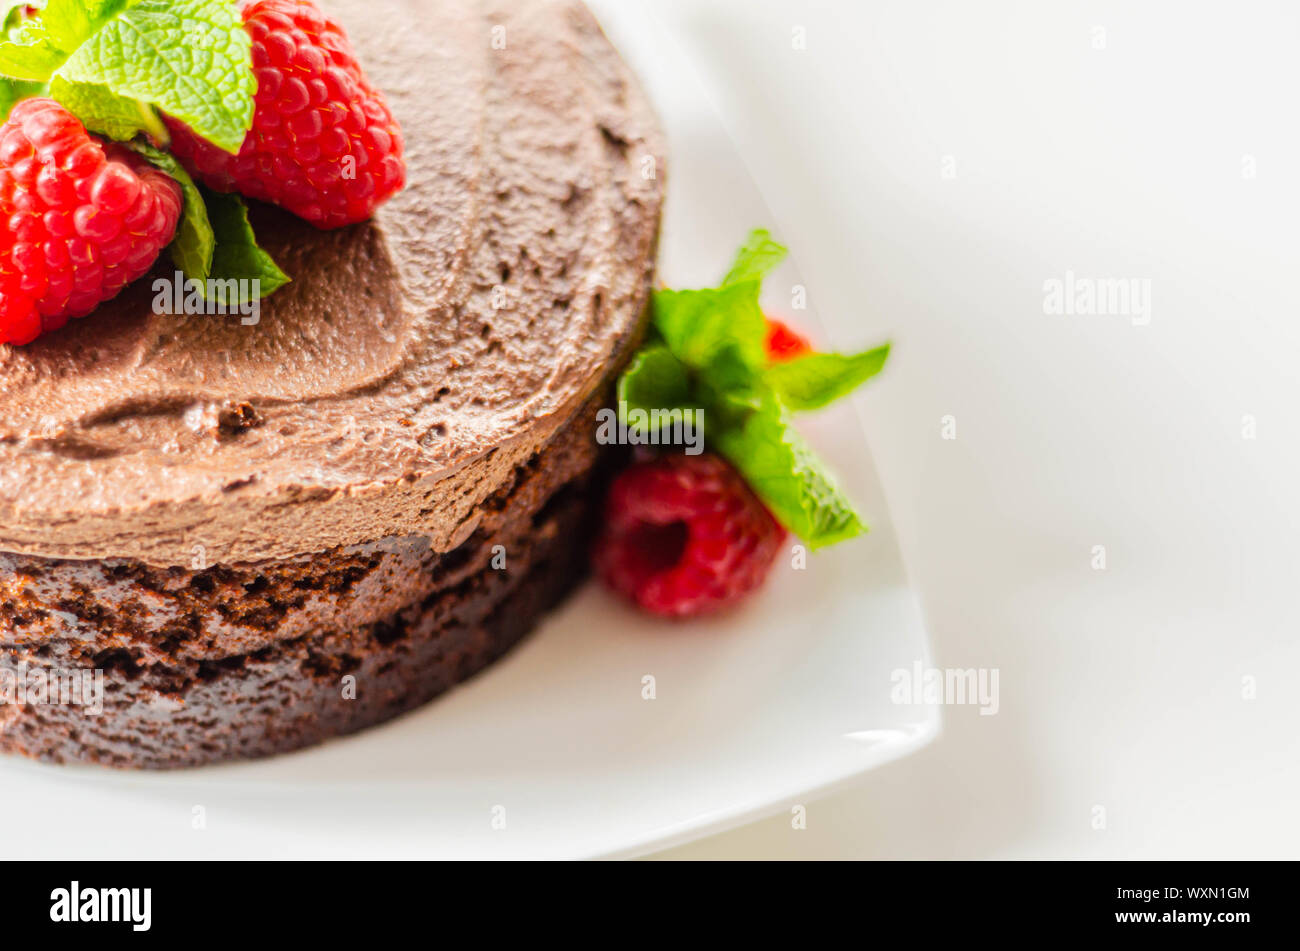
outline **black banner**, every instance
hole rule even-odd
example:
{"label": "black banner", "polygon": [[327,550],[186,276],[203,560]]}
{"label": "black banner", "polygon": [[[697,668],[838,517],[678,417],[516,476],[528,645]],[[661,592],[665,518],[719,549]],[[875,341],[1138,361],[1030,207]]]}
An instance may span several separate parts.
{"label": "black banner", "polygon": [[276,936],[342,938],[349,934],[368,935],[377,923],[413,927],[454,918],[462,928],[483,920],[493,935],[506,922],[557,923],[562,916],[568,928],[599,923],[632,930],[669,928],[677,917],[711,914],[731,928],[787,916],[793,926],[832,918],[866,937],[912,931],[920,937],[1077,935],[1227,942],[1259,936],[1286,925],[1291,916],[1281,908],[1296,871],[1286,863],[1043,862],[1039,863],[838,863],[769,865],[726,863],[629,863],[610,869],[588,862],[540,872],[535,867],[471,864],[442,869],[419,863],[27,863],[5,862],[6,938],[61,936],[76,940]]}

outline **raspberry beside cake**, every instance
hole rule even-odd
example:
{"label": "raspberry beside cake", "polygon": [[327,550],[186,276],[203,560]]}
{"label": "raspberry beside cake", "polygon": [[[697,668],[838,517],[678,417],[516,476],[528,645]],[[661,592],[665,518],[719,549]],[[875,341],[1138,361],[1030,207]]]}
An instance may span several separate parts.
{"label": "raspberry beside cake", "polygon": [[336,0],[321,5],[343,22],[374,86],[382,89],[405,134],[407,186],[369,222],[326,233],[268,206],[252,210],[259,239],[294,282],[264,301],[255,327],[230,317],[156,315],[149,280],[139,282],[89,316],[27,347],[0,351],[0,666],[106,670],[105,711],[97,718],[72,705],[0,706],[0,748],[52,761],[163,768],[282,752],[365,727],[422,703],[497,658],[580,578],[602,464],[592,419],[639,335],[651,282],[662,193],[663,142],[644,97],[584,5],[543,0]]}

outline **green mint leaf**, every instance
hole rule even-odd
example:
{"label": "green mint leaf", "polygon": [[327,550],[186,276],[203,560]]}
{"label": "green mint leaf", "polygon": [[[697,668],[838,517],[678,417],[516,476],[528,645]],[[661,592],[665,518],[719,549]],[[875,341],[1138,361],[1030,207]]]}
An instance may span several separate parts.
{"label": "green mint leaf", "polygon": [[79,117],[88,130],[119,141],[127,141],[135,137],[138,132],[145,131],[157,142],[166,138],[166,129],[156,111],[148,104],[120,96],[101,84],[73,82],[56,73],[49,85],[50,95],[73,114]]}
{"label": "green mint leaf", "polygon": [[706,367],[724,349],[732,347],[746,365],[760,367],[764,360],[766,321],[758,302],[760,285],[755,281],[746,281],[716,289],[674,291],[664,290],[656,292],[653,299],[654,323],[672,354],[689,367],[698,369]]}
{"label": "green mint leaf", "polygon": [[139,0],[48,0],[38,18],[46,35],[61,49],[71,53],[108,22],[135,4]]}
{"label": "green mint leaf", "polygon": [[182,215],[174,238],[168,249],[173,261],[189,280],[204,283],[211,273],[216,239],[203,195],[186,171],[172,155],[137,140],[128,145],[178,182],[182,189],[183,201]]}
{"label": "green mint leaf", "polygon": [[[633,411],[642,410],[652,420],[657,410],[660,419],[664,418],[664,411],[693,408],[690,379],[687,368],[662,344],[651,344],[641,350],[619,378],[617,390],[621,423],[632,426],[629,416]],[[648,429],[648,426],[636,425],[636,429]]]}
{"label": "green mint leaf", "polygon": [[728,342],[719,348],[697,375],[701,387],[712,393],[734,397],[745,397],[761,383],[761,369],[753,365],[750,356],[735,342]]}
{"label": "green mint leaf", "polygon": [[886,344],[878,348],[852,355],[814,353],[768,367],[763,374],[766,382],[790,409],[798,411],[819,409],[848,394],[882,370],[889,355],[890,345]]}
{"label": "green mint leaf", "polygon": [[711,426],[712,443],[738,470],[780,523],[814,550],[856,537],[868,530],[823,464],[790,424],[787,412],[773,399],[768,398],[739,425],[722,428]]}
{"label": "green mint leaf", "polygon": [[[229,289],[224,291],[224,304],[241,304],[249,302],[254,295],[244,292],[245,281],[257,281],[259,290],[255,297],[266,298],[291,280],[258,244],[248,218],[248,210],[242,199],[237,194],[221,194],[204,189],[210,221],[215,235],[216,245],[212,260],[211,279],[221,282]],[[218,286],[218,294],[222,294],[222,288]]]}
{"label": "green mint leaf", "polygon": [[24,99],[44,94],[47,88],[44,83],[34,81],[9,79],[4,77],[0,77],[0,122],[5,121],[14,105]]}
{"label": "green mint leaf", "polygon": [[168,251],[174,262],[188,280],[196,283],[204,297],[213,290],[221,303],[230,306],[246,303],[253,295],[244,293],[241,281],[260,281],[260,298],[265,298],[288,282],[289,278],[257,243],[247,216],[247,209],[240,196],[219,194],[199,187],[171,154],[136,140],[130,146],[180,183],[183,196],[182,218]]}
{"label": "green mint leaf", "polygon": [[[13,107],[23,99],[43,95],[47,92],[47,86],[43,81],[18,79],[0,76],[0,122],[6,121]],[[20,26],[24,20],[24,10],[30,0],[7,0],[0,4],[0,37],[11,40],[18,38]]]}
{"label": "green mint leaf", "polygon": [[[77,49],[106,24],[139,0],[49,0],[37,18],[24,20],[14,26],[5,42],[0,43],[0,73],[11,78],[45,82]],[[13,12],[12,7],[6,15],[6,23]]]}
{"label": "green mint leaf", "polygon": [[767,230],[757,229],[750,234],[745,244],[740,250],[730,270],[723,281],[723,286],[754,280],[761,282],[784,260],[788,253],[788,249],[774,241]]}
{"label": "green mint leaf", "polygon": [[[236,12],[234,0],[139,0],[92,35],[57,70],[58,77],[66,82],[97,87],[112,95],[156,107],[188,125],[197,134],[229,152],[237,152],[252,124],[256,83],[251,66],[251,41]],[[129,107],[108,103],[100,96],[93,101],[110,113],[107,119],[116,123]],[[89,126],[99,126],[105,116],[76,113]],[[152,109],[140,110],[144,122],[148,122]]]}
{"label": "green mint leaf", "polygon": [[57,48],[43,32],[31,29],[28,24],[14,29],[15,38],[0,43],[0,73],[9,78],[45,82],[66,59],[68,53]]}

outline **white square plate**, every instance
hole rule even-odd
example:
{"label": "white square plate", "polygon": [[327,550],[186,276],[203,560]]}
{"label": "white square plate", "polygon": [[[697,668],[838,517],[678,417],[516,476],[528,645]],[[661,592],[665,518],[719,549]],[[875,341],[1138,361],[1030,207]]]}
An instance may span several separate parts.
{"label": "white square plate", "polygon": [[[633,855],[672,845],[806,800],[807,796],[925,745],[938,732],[937,708],[894,705],[889,698],[891,671],[929,661],[926,639],[856,412],[848,403],[804,422],[803,431],[834,467],[873,528],[867,537],[809,557],[802,571],[784,556],[765,590],[726,618],[673,626],[641,617],[590,585],[505,659],[438,702],[388,725],[309,751],[265,761],[168,774],[140,774],[45,767],[15,760],[0,762],[0,809],[24,820],[6,829],[3,858],[568,858]],[[639,6],[594,4],[655,97],[671,138],[670,201],[664,236],[663,277],[679,287],[712,283],[725,271],[729,254],[751,226],[775,226],[743,163],[672,42]],[[799,283],[789,264],[772,286]],[[655,700],[643,699],[643,677],[654,677]],[[817,333],[817,320],[805,311],[797,322]]]}

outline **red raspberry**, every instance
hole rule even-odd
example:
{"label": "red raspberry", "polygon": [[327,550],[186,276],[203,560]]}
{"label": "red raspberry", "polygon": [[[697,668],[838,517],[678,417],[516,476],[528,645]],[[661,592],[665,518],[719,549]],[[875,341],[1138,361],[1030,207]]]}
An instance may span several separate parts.
{"label": "red raspberry", "polygon": [[810,342],[781,321],[768,317],[766,346],[769,359],[773,362],[785,362],[807,354],[812,350]]}
{"label": "red raspberry", "polygon": [[366,219],[406,184],[402,134],[381,93],[371,86],[358,64],[349,41],[341,26],[306,0],[254,0],[241,8],[245,27],[252,40],[252,60],[258,85],[253,126],[236,156],[203,140],[171,117],[166,120],[173,135],[172,150],[190,172],[215,190],[240,194],[279,205],[319,227],[334,228]]}
{"label": "red raspberry", "polygon": [[69,318],[82,317],[146,273],[174,235],[183,205],[178,183],[130,150],[93,139],[79,121],[52,99],[34,98],[18,103],[0,129],[0,344],[25,344],[64,325]]}
{"label": "red raspberry", "polygon": [[700,615],[733,603],[763,582],[786,534],[738,473],[719,457],[705,454],[699,456],[665,455],[651,461],[634,464],[615,479],[605,504],[605,523],[593,551],[596,569],[610,586],[652,614],[676,618]]}

